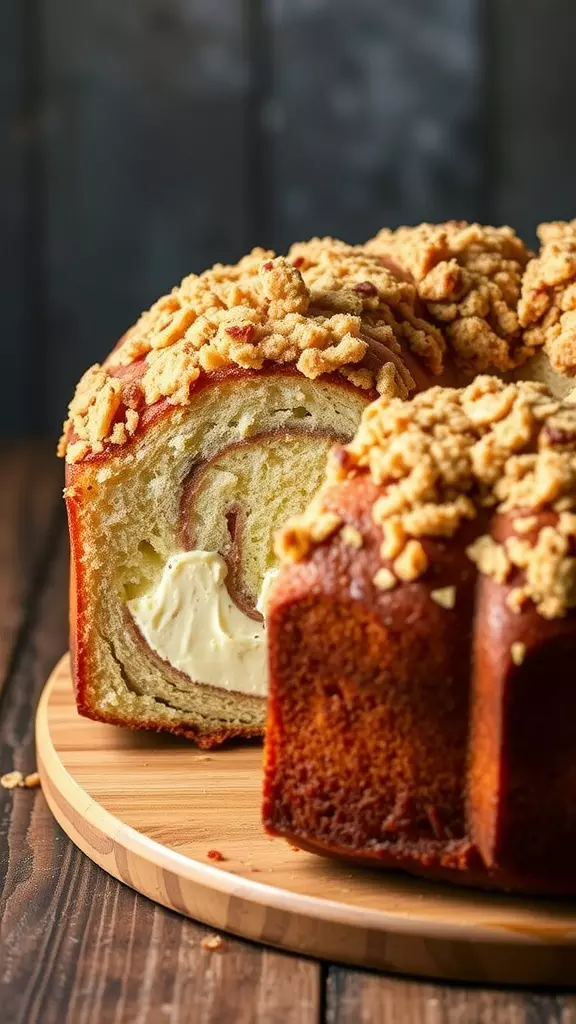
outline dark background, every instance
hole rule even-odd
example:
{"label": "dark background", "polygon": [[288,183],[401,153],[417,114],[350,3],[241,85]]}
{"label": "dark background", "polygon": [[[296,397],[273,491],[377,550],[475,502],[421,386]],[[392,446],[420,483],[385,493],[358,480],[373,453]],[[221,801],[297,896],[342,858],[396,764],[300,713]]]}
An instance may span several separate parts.
{"label": "dark background", "polygon": [[360,242],[382,226],[455,217],[512,224],[531,241],[538,220],[575,216],[576,128],[576,3],[569,0],[229,0],[0,0],[0,289],[2,398],[0,402],[0,436],[55,432],[74,384],[85,367],[103,356],[140,311],[189,271],[198,271],[217,260],[234,260],[256,243],[283,249],[294,239],[328,233]]}

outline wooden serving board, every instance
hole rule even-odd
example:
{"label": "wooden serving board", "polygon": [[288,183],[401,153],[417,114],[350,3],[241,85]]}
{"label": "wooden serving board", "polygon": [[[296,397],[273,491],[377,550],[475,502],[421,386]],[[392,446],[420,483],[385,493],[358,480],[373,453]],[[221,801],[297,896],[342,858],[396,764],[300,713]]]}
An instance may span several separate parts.
{"label": "wooden serving board", "polygon": [[[430,883],[399,874],[361,870],[291,849],[284,841],[267,837],[260,826],[261,746],[248,744],[206,753],[187,742],[147,733],[136,733],[82,719],[75,712],[68,655],[60,661],[46,685],[38,708],[36,728],[38,764],[45,796],[58,822],[83,852],[112,875],[161,904],[222,930],[301,954],[390,971],[468,981],[495,983],[567,985],[576,981],[576,902],[509,898]],[[224,859],[215,863],[208,854],[216,849]]]}

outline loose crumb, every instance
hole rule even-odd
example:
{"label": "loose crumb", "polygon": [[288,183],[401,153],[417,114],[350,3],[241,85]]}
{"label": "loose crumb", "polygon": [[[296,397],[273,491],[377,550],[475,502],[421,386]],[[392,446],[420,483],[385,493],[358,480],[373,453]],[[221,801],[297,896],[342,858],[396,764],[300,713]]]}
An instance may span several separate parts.
{"label": "loose crumb", "polygon": [[226,860],[225,856],[218,850],[212,849],[207,852],[207,857],[211,860],[219,862]]}
{"label": "loose crumb", "polygon": [[396,575],[404,582],[410,582],[416,580],[425,572],[428,567],[428,558],[421,543],[416,540],[409,540],[401,553],[394,562],[394,570]]}
{"label": "loose crumb", "polygon": [[[419,579],[428,569],[428,557],[420,537],[452,538],[465,522],[484,521],[482,510],[491,507],[498,513],[510,513],[518,534],[500,543],[488,533],[475,537],[465,550],[479,572],[504,585],[518,568],[523,576],[506,599],[515,612],[529,599],[543,619],[561,618],[576,606],[576,559],[573,540],[576,535],[576,405],[552,401],[550,391],[539,381],[505,382],[493,377],[479,376],[462,389],[432,387],[406,402],[396,398],[376,400],[365,410],[355,438],[329,461],[325,485],[305,512],[293,520],[277,537],[276,551],[285,563],[305,558],[319,538],[325,539],[334,526],[323,508],[325,493],[343,480],[368,475],[380,491],[370,510],[374,524],[382,529],[381,560],[388,571],[372,578],[383,591],[395,585],[394,576],[406,583]],[[538,528],[540,512],[555,512],[558,520],[540,530],[534,545],[521,535]]]}
{"label": "loose crumb", "polygon": [[526,645],[521,642],[514,642],[511,646],[510,651],[513,663],[517,666],[520,666],[524,661],[526,653]]}
{"label": "loose crumb", "polygon": [[529,598],[530,595],[526,587],[516,587],[511,590],[506,599],[507,607],[515,614],[520,614]]}
{"label": "loose crumb", "polygon": [[40,786],[41,782],[39,773],[35,772],[24,775],[19,770],[14,770],[5,774],[0,777],[0,784],[4,789],[9,790],[17,788],[35,788]]}
{"label": "loose crumb", "polygon": [[489,576],[499,583],[504,583],[508,577],[511,567],[511,562],[504,547],[497,543],[490,535],[483,535],[467,548],[466,554],[474,563],[482,574]]}
{"label": "loose crumb", "polygon": [[538,526],[538,518],[532,514],[530,516],[520,517],[513,521],[513,528],[517,534],[523,534],[531,532]]}
{"label": "loose crumb", "polygon": [[373,582],[377,589],[384,591],[392,590],[397,585],[398,581],[392,571],[385,567],[381,567],[375,574],[373,578]]}
{"label": "loose crumb", "polygon": [[433,601],[442,607],[449,610],[453,609],[455,607],[456,597],[456,590],[455,586],[448,586],[436,589],[431,592],[431,597]]}
{"label": "loose crumb", "polygon": [[200,943],[202,949],[209,951],[218,951],[223,947],[224,941],[220,935],[210,935],[203,938]]}
{"label": "loose crumb", "polygon": [[539,225],[538,234],[542,244],[539,254],[529,262],[522,283],[522,293],[518,308],[519,320],[524,329],[525,342],[533,347],[544,346],[553,368],[556,372],[573,375],[576,369],[576,221],[547,223]]}
{"label": "loose crumb", "polygon": [[363,545],[363,539],[362,535],[358,529],[352,525],[346,523],[341,529],[340,534],[344,543],[356,549],[360,549]]}
{"label": "loose crumb", "polygon": [[14,770],[1,776],[0,781],[0,785],[5,789],[10,790],[24,786],[24,777],[21,771]]}

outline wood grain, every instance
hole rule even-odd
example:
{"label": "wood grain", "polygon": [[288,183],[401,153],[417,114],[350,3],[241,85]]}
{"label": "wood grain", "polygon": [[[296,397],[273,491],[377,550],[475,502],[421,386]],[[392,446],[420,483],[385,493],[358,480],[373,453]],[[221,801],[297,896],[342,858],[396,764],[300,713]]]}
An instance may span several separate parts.
{"label": "wood grain", "polygon": [[[318,1020],[321,994],[319,965],[227,938],[220,952],[209,952],[200,945],[209,930],[150,902],[108,876],[81,854],[55,823],[40,790],[0,791],[0,1019],[10,1024],[155,1024],[160,1021],[244,1024],[312,1024]],[[14,633],[19,631],[0,716],[1,771],[15,767],[26,772],[34,769],[33,709],[50,666],[66,644],[68,559],[64,523],[46,532],[47,510],[53,517],[52,487],[60,489],[60,467],[41,445],[3,454],[0,469],[14,463],[23,472],[3,475],[0,506],[13,511],[0,519],[0,581],[20,614],[14,616]],[[33,594],[22,587],[22,566],[13,552],[23,553],[25,537],[40,559]]]}
{"label": "wood grain", "polygon": [[482,991],[472,988],[458,988],[406,981],[331,968],[327,979],[326,1012],[327,1024],[455,1024],[572,1024],[576,1018],[576,998],[568,995],[531,994],[511,991]]}
{"label": "wood grain", "polygon": [[0,605],[2,612],[0,619],[0,694],[5,682],[30,601],[37,597],[45,567],[45,555],[57,530],[62,528],[64,520],[61,497],[63,470],[57,462],[50,444],[21,443],[16,446],[6,445],[0,446]]}
{"label": "wood grain", "polygon": [[77,717],[72,691],[68,656],[55,669],[39,704],[36,728],[38,763],[46,798],[62,827],[83,851],[111,874],[166,906],[218,928],[302,954],[405,973],[462,980],[516,983],[569,983],[576,972],[576,903],[513,897],[424,883],[399,873],[362,871],[293,849],[264,835],[260,817],[262,752],[258,745],[232,746],[207,755],[188,743],[169,737],[134,733]]}
{"label": "wood grain", "polygon": [[[77,850],[55,823],[40,790],[0,791],[0,1019],[10,1024],[156,1024],[162,1022],[308,1024],[323,1020],[343,1024],[576,1024],[576,1002],[573,996],[528,992],[494,991],[404,980],[330,966],[325,987],[319,965],[225,936],[221,951],[209,952],[200,943],[210,930],[147,900],[110,877]],[[40,449],[29,448],[26,461],[19,451],[4,450],[0,458],[3,486],[0,492],[0,508],[12,510],[0,518],[0,572],[5,606],[14,609],[8,683],[2,701],[0,719],[2,767],[34,768],[32,714],[36,699],[51,664],[65,645],[67,629],[67,550],[64,531],[48,527],[53,490],[60,487],[60,468]],[[34,586],[22,569],[22,558],[32,559]],[[23,475],[7,473],[6,466],[19,466]]]}

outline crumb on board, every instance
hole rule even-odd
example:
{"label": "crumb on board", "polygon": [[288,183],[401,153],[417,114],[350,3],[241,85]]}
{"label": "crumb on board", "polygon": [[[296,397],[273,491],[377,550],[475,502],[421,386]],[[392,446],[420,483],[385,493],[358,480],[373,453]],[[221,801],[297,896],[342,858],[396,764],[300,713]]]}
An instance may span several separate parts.
{"label": "crumb on board", "polygon": [[218,862],[222,862],[226,859],[224,855],[217,849],[210,849],[207,854],[208,859]]}
{"label": "crumb on board", "polygon": [[224,941],[220,935],[215,934],[204,937],[200,943],[202,949],[209,951],[218,951],[223,947]]}
{"label": "crumb on board", "polygon": [[9,790],[20,788],[35,788],[40,786],[40,777],[37,771],[25,775],[17,769],[4,774],[0,778],[0,784],[4,789]]}

